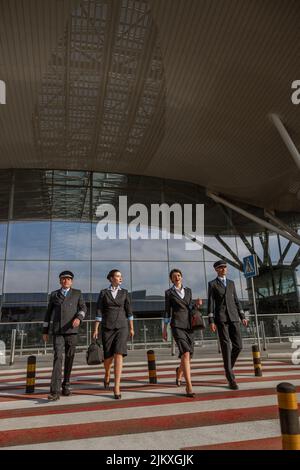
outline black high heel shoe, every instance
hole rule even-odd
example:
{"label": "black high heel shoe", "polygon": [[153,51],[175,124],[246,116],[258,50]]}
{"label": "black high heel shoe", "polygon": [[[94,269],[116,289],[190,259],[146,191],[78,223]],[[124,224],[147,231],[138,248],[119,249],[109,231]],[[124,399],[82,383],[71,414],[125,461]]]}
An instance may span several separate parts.
{"label": "black high heel shoe", "polygon": [[196,394],[193,392],[188,392],[186,388],[186,395],[185,396],[189,398],[195,398]]}
{"label": "black high heel shoe", "polygon": [[105,378],[105,376],[103,380],[104,388],[107,389],[108,389],[110,384],[110,380],[106,381]]}
{"label": "black high heel shoe", "polygon": [[121,399],[121,394],[119,393],[118,395],[114,390],[114,399]]}
{"label": "black high heel shoe", "polygon": [[178,366],[176,369],[176,386],[180,387],[181,385],[181,379],[178,378],[178,374],[179,368]]}

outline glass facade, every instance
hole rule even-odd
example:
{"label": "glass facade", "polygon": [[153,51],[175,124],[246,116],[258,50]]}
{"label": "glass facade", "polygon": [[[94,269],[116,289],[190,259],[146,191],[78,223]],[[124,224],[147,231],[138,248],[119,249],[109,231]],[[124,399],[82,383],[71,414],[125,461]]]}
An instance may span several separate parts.
{"label": "glass facade", "polygon": [[[260,275],[255,281],[259,312],[263,314],[299,311],[299,247],[276,235],[268,233],[231,212],[225,213],[206,196],[204,189],[193,184],[148,177],[142,177],[129,175],[57,170],[15,170],[0,172],[0,179],[3,183],[0,194],[0,275],[1,321],[26,321],[43,319],[49,294],[53,290],[59,287],[58,274],[67,269],[75,272],[74,286],[81,289],[88,305],[88,318],[94,318],[96,301],[99,291],[108,285],[106,278],[107,272],[115,267],[123,272],[124,284],[131,294],[135,316],[158,317],[164,313],[164,292],[169,286],[168,272],[176,266],[184,273],[184,284],[192,288],[194,297],[201,297],[204,301],[203,310],[206,310],[207,282],[216,276],[212,263],[223,255],[229,264],[228,277],[235,281],[238,296],[246,309],[252,309],[249,287],[241,270],[241,260],[253,250],[259,255]],[[161,234],[157,228],[159,239],[154,240],[132,239],[100,240],[97,236],[97,206],[106,203],[118,207],[119,196],[127,196],[129,205],[136,203],[144,204],[149,211],[151,204],[204,204],[205,216],[205,241],[204,249],[189,251],[185,249],[185,242],[191,240],[161,239]],[[119,233],[127,229],[125,221],[116,222],[116,229]],[[174,232],[174,220],[169,231]]]}

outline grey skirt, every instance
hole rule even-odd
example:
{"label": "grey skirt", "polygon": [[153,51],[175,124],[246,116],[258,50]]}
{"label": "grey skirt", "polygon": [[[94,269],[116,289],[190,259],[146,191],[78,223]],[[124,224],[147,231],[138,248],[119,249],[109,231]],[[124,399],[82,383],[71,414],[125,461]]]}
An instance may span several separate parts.
{"label": "grey skirt", "polygon": [[103,328],[102,326],[102,342],[104,355],[104,359],[108,359],[116,354],[122,354],[123,356],[127,356],[127,344],[129,331],[127,327],[111,329]]}
{"label": "grey skirt", "polygon": [[177,357],[181,358],[182,354],[186,352],[190,352],[190,357],[192,357],[194,352],[194,334],[193,330],[174,327],[173,326],[172,331],[173,337],[177,345],[179,352],[179,356]]}

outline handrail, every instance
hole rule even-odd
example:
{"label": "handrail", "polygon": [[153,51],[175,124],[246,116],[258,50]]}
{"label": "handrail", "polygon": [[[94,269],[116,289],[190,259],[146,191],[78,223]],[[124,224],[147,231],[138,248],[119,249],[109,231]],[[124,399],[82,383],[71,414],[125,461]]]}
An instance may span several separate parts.
{"label": "handrail", "polygon": [[[45,355],[52,351],[52,345],[45,343],[42,338],[42,327],[43,321],[34,320],[25,322],[0,322],[0,339],[4,339],[7,344],[5,352],[13,357],[16,351],[19,356],[36,351]],[[300,322],[300,312],[292,313],[286,313],[263,314],[259,314],[260,328],[265,350],[269,346],[271,342],[287,342],[288,336],[300,336],[300,330],[298,326]],[[159,348],[170,348],[173,355],[175,343],[172,347],[172,335],[168,331],[168,341],[163,341],[161,333],[162,323],[164,318],[160,316],[155,318],[151,317],[141,318],[134,318],[136,335],[133,339],[129,340],[128,347],[132,349],[145,349],[150,345],[154,345]],[[91,340],[94,319],[86,319],[80,327],[79,334],[78,350],[86,350]],[[207,320],[207,327],[204,332],[195,332],[195,345],[202,347],[213,342],[217,349],[217,337],[211,333]],[[250,321],[249,328],[241,328],[242,332],[243,340],[246,344],[255,340],[254,325],[253,321],[255,316],[246,312],[246,316]],[[15,339],[11,337],[12,330],[14,329]],[[207,315],[202,316],[207,319]]]}
{"label": "handrail", "polygon": [[[264,313],[258,314],[258,318],[264,317],[268,318],[282,316],[282,317],[287,316],[295,316],[300,315],[300,312],[291,312],[287,313],[286,312],[282,313],[274,313],[270,314]],[[39,321],[37,320],[33,321],[29,321],[7,322],[0,322],[0,326],[5,325],[23,325],[30,324],[28,325],[37,324],[41,324],[44,322],[41,320]],[[135,321],[163,320],[165,318],[163,317],[151,317],[143,318],[135,317],[134,320]],[[93,322],[96,320],[94,319],[86,319],[82,322],[84,323]],[[253,314],[247,314],[247,317],[251,318],[252,316],[254,319],[255,315]],[[207,315],[203,315],[204,319],[209,317]]]}

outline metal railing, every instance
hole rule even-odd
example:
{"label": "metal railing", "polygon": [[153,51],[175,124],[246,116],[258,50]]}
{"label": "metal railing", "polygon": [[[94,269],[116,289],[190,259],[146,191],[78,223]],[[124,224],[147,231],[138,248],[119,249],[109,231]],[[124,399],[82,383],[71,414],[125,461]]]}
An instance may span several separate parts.
{"label": "metal railing", "polygon": [[[52,344],[51,337],[48,343],[45,343],[42,338],[42,326],[43,322],[35,321],[34,322],[14,323],[0,323],[0,340],[5,343],[6,354],[10,356],[10,362],[13,361],[15,354],[19,356],[25,355],[33,353],[38,354],[46,354],[52,352]],[[288,342],[290,337],[295,336],[300,336],[300,313],[259,315],[259,332],[263,349],[266,350],[269,344],[273,342],[281,343]],[[146,349],[150,347],[163,348],[171,348],[174,355],[174,347],[170,328],[168,328],[168,341],[163,341],[162,336],[163,318],[135,318],[134,323],[135,335],[133,339],[128,342],[129,349]],[[86,350],[91,341],[94,320],[86,320],[81,323],[78,335],[78,350]],[[207,326],[205,331],[195,331],[195,345],[201,347],[210,344],[215,344],[217,349],[217,338],[215,334],[211,332],[208,326],[208,319],[204,316]],[[244,342],[255,343],[256,335],[255,323],[253,315],[248,315],[249,323],[248,327],[241,326],[242,335]]]}

